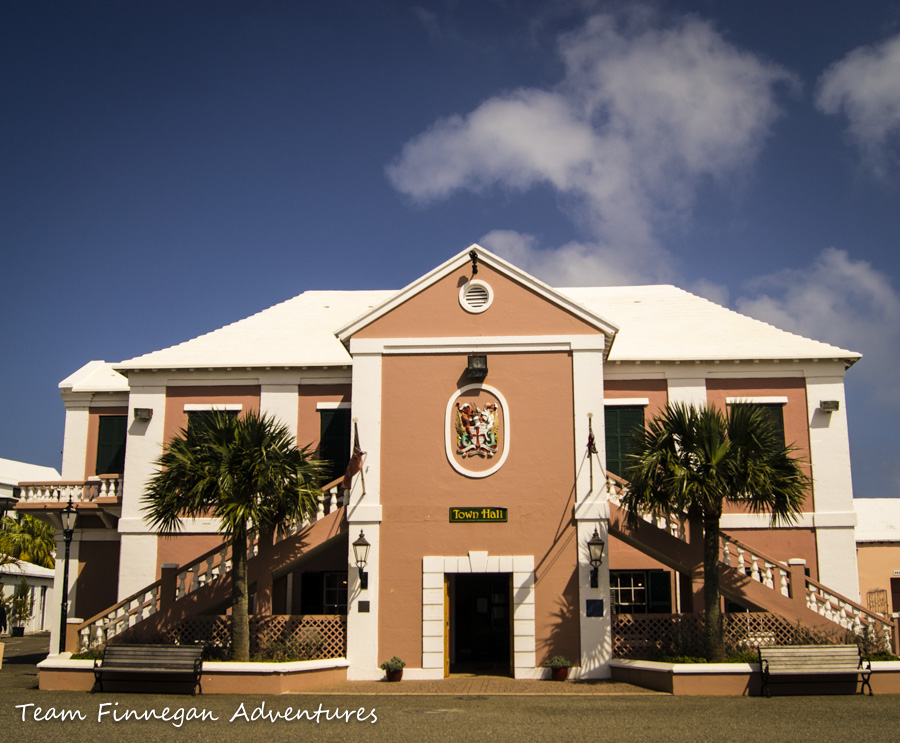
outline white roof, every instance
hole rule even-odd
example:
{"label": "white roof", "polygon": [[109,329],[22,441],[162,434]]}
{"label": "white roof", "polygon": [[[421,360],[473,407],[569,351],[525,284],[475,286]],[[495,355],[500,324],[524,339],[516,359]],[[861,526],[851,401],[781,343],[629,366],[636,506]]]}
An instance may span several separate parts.
{"label": "white roof", "polygon": [[394,291],[309,291],[244,319],[175,346],[146,354],[114,365],[119,370],[162,368],[217,368],[239,366],[340,366],[351,364],[349,354],[334,334],[337,329],[376,306],[392,295]]}
{"label": "white roof", "polygon": [[75,392],[101,392],[120,391],[127,392],[129,388],[127,379],[113,369],[113,365],[99,360],[92,360],[58,384],[60,389]]}
{"label": "white roof", "polygon": [[565,288],[558,290],[598,314],[608,318],[620,328],[610,355],[610,360],[631,361],[770,359],[843,359],[849,365],[861,358],[860,354],[784,331],[773,326],[738,313],[671,285]]}
{"label": "white roof", "polygon": [[[552,289],[481,248],[474,245],[483,260],[563,306],[569,303],[572,311],[591,318],[611,336],[618,329],[609,358],[614,361],[840,359],[849,366],[860,358],[860,354],[796,335],[738,313],[670,285]],[[255,367],[346,366],[352,361],[336,334],[349,335],[375,317],[426,287],[455,264],[469,260],[465,250],[400,291],[309,291],[224,327],[188,341],[112,365],[92,362],[74,375],[79,386],[116,382],[117,370]]]}
{"label": "white roof", "polygon": [[20,482],[42,482],[60,480],[60,473],[52,467],[31,464],[18,461],[0,458],[0,484],[16,486]]}
{"label": "white roof", "polygon": [[856,542],[900,542],[900,498],[856,498],[853,502],[855,511],[857,515],[856,536]]}
{"label": "white roof", "polygon": [[20,560],[20,561],[8,563],[0,565],[0,572],[17,577],[24,576],[31,578],[41,578],[53,581],[55,574],[55,570],[36,565],[32,563]]}

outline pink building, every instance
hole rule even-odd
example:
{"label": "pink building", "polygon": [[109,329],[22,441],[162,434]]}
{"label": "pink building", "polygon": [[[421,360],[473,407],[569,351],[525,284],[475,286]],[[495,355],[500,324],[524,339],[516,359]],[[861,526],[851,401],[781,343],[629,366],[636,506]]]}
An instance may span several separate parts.
{"label": "pink building", "polygon": [[[609,677],[615,616],[693,611],[699,589],[696,555],[683,524],[648,524],[632,534],[622,526],[617,502],[626,432],[670,402],[727,404],[750,400],[769,406],[812,473],[812,489],[796,526],[772,529],[767,519],[733,511],[723,518],[723,591],[740,608],[775,612],[793,623],[856,627],[881,620],[860,606],[843,376],[860,355],[779,330],[671,286],[552,288],[476,245],[397,291],[309,292],[190,341],[115,364],[91,361],[59,385],[67,412],[62,476],[65,483],[23,484],[19,508],[55,522],[70,493],[81,517],[71,551],[69,648],[97,641],[143,621],[161,629],[201,614],[225,613],[227,559],[211,519],[194,520],[179,537],[159,537],[150,529],[141,512],[143,489],[166,442],[197,410],[267,411],[296,430],[299,445],[315,443],[341,474],[350,453],[351,420],[357,421],[365,466],[346,493],[335,484],[324,497],[319,519],[282,543],[260,544],[250,566],[257,615],[339,617],[349,679],[381,678],[380,662],[396,654],[405,660],[407,678],[439,678],[454,669],[508,673],[518,678],[541,677],[543,660],[560,653],[574,660],[581,677]],[[595,532],[608,545],[593,588],[588,543]],[[363,589],[351,544],[362,534],[371,546]],[[587,454],[591,426],[598,454]]]}

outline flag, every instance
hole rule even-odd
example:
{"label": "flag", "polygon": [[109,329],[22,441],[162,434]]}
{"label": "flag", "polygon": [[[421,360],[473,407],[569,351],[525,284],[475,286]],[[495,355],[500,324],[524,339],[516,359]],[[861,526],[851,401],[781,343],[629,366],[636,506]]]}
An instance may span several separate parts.
{"label": "flag", "polygon": [[354,434],[353,451],[349,462],[341,485],[342,489],[348,490],[351,488],[353,477],[360,472],[362,465],[363,458],[365,454],[360,447],[357,423],[354,420]]}

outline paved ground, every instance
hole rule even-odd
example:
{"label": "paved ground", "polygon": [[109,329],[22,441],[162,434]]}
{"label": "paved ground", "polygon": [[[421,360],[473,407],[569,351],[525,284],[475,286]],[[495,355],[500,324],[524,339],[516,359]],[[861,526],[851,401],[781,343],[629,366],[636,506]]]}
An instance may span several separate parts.
{"label": "paved ground", "polygon": [[501,678],[459,677],[440,682],[352,683],[301,695],[265,696],[190,696],[151,694],[89,694],[81,692],[42,692],[36,689],[36,664],[46,653],[47,637],[8,640],[0,680],[0,740],[21,743],[152,743],[190,739],[192,743],[220,743],[258,739],[273,743],[314,738],[318,741],[346,741],[449,743],[456,741],[614,741],[618,743],[729,743],[818,743],[897,740],[900,729],[900,699],[896,696],[821,696],[772,698],[672,697],[664,694],[636,693],[628,685],[521,682]]}

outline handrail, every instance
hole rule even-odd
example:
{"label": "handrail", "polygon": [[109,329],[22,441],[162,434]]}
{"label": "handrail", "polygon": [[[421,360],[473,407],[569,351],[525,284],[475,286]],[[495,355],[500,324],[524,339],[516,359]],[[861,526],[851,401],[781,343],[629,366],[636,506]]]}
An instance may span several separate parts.
{"label": "handrail", "polygon": [[83,480],[66,480],[23,482],[19,483],[20,493],[18,503],[22,504],[37,503],[64,503],[70,499],[76,503],[87,503],[94,502],[102,498],[110,498],[121,499],[123,490],[123,478],[119,475],[101,475]]}
{"label": "handrail", "polygon": [[[104,643],[121,632],[157,612],[160,608],[162,579],[159,579],[73,628],[78,633],[80,649]],[[229,572],[231,560],[230,545],[222,543],[181,566],[176,575],[176,600],[186,596]],[[317,511],[314,518],[297,523],[283,534],[285,539],[340,507],[345,495],[337,489],[343,478],[339,478],[325,485],[317,497]],[[249,533],[249,558],[258,554],[258,533],[254,530]]]}
{"label": "handrail", "polygon": [[[810,577],[804,576],[804,595],[807,608],[843,627],[858,632],[863,631],[864,627],[879,629],[889,641],[893,632],[893,622],[849,599]],[[721,541],[719,557],[721,563],[727,567],[743,572],[756,582],[787,597],[793,597],[792,572],[790,566],[736,539],[724,532],[720,532]],[[686,541],[686,514],[671,515],[667,518],[656,518],[649,514],[641,514],[644,520],[665,531]],[[607,487],[610,499],[619,506],[621,494],[629,487],[629,482],[607,470]]]}

